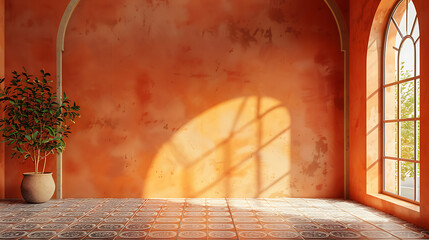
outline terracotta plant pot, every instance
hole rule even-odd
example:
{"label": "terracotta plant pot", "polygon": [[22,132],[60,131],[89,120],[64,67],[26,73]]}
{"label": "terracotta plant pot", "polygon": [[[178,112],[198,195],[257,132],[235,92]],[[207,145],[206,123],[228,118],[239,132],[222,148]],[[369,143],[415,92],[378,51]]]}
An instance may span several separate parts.
{"label": "terracotta plant pot", "polygon": [[29,173],[23,173],[23,179],[21,185],[21,193],[25,201],[31,203],[41,203],[46,202],[51,199],[55,190],[55,184],[51,172],[37,174],[33,172]]}

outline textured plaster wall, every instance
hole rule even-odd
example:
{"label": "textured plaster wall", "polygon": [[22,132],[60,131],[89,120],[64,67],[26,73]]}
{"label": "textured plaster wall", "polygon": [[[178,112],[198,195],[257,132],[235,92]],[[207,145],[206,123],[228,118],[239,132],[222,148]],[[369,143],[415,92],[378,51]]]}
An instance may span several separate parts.
{"label": "textured plaster wall", "polygon": [[[4,36],[5,30],[5,4],[4,0],[0,0],[0,78],[4,78],[5,69],[5,34]],[[4,144],[0,144],[0,198],[4,198],[5,196],[5,146]]]}
{"label": "textured plaster wall", "polygon": [[[333,184],[342,180],[343,174],[335,169],[342,166],[342,54],[339,50],[339,39],[334,19],[323,1],[313,1],[304,13],[297,14],[302,4],[286,1],[169,1],[126,1],[120,4],[115,1],[93,1],[80,3],[72,17],[66,37],[64,57],[64,90],[78,99],[83,108],[81,120],[69,142],[70,151],[65,152],[65,196],[88,196],[203,197],[312,196],[341,196],[342,185]],[[104,14],[93,14],[93,9],[100,9]]]}
{"label": "textured plaster wall", "polygon": [[[56,40],[56,36],[60,20],[69,1],[64,0],[54,1],[45,1],[5,1],[5,74],[6,78],[11,77],[11,72],[15,70],[20,71],[25,67],[27,71],[36,74],[43,68],[55,77],[56,62],[55,58]],[[11,152],[10,148],[6,148],[5,155],[5,198],[20,198],[20,183],[22,179],[22,173],[34,171],[34,168],[30,161],[24,161],[21,159],[10,159]],[[47,171],[55,172],[55,158],[53,155],[47,163]]]}
{"label": "textured plaster wall", "polygon": [[[73,14],[66,32],[63,77],[64,90],[82,106],[82,117],[74,127],[64,155],[64,197],[287,197],[343,197],[343,60],[336,23],[327,5],[322,0],[299,1],[133,1],[94,0],[81,2]],[[67,1],[7,1],[6,10],[6,62],[6,73],[24,66],[33,72],[43,67],[55,75],[55,38],[60,19]],[[22,172],[31,170],[31,165],[7,159],[6,163],[7,197],[19,197],[19,184]],[[56,164],[52,160],[48,169],[54,170]]]}
{"label": "textured plaster wall", "polygon": [[[379,63],[382,59],[385,24],[396,1],[391,0],[373,1],[358,1],[350,1],[350,116],[350,186],[352,199],[377,208],[428,228],[429,212],[429,192],[425,191],[428,186],[428,178],[429,166],[426,161],[429,151],[425,148],[421,147],[421,200],[419,208],[403,202],[387,198],[379,194],[382,184],[381,165],[379,161],[380,147],[380,129],[378,123],[381,109],[379,107],[379,82],[382,76],[382,69]],[[428,51],[425,47],[428,43],[426,37],[429,33],[429,17],[423,13],[429,11],[429,2],[422,0],[414,0],[419,19],[421,39],[421,74],[422,78],[421,87],[421,146],[425,146],[428,140],[427,128],[429,120],[425,113],[429,111],[428,107],[425,103],[429,101],[428,97],[429,86],[424,79],[427,70],[428,60]]]}

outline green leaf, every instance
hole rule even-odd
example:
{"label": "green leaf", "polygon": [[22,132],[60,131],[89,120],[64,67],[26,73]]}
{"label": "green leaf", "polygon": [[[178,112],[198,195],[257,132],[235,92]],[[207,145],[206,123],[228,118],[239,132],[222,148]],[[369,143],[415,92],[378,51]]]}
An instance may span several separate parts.
{"label": "green leaf", "polygon": [[16,149],[18,151],[22,154],[22,153],[26,153],[25,152],[21,147],[17,146]]}
{"label": "green leaf", "polygon": [[50,136],[54,137],[55,135],[54,129],[49,126],[44,127],[48,130]]}
{"label": "green leaf", "polygon": [[53,138],[54,141],[61,140],[62,140],[63,137],[59,136]]}

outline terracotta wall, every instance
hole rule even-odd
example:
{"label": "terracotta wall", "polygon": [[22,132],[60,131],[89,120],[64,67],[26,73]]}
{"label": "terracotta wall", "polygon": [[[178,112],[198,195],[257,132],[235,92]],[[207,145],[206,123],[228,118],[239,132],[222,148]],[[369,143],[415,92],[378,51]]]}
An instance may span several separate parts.
{"label": "terracotta wall", "polygon": [[[56,63],[56,36],[60,20],[68,3],[68,0],[61,0],[53,2],[47,0],[45,1],[5,1],[5,76],[10,78],[12,70],[20,71],[25,67],[29,73],[38,74],[42,68],[49,72],[55,77]],[[20,198],[20,184],[23,172],[30,172],[35,170],[30,160],[24,162],[22,159],[10,159],[10,148],[6,148],[5,157],[5,194],[6,198]],[[47,164],[47,171],[55,172],[55,160],[53,156]]]}
{"label": "terracotta wall", "polygon": [[[350,114],[350,180],[351,198],[355,200],[395,215],[424,227],[429,228],[429,192],[425,191],[429,182],[429,165],[425,161],[429,155],[428,148],[421,147],[421,198],[420,207],[378,194],[381,188],[381,179],[379,159],[379,148],[375,147],[379,144],[379,130],[378,121],[380,108],[378,108],[379,84],[382,69],[380,63],[383,50],[384,25],[396,1],[392,0],[373,1],[358,0],[350,2]],[[422,0],[414,0],[420,24],[421,44],[421,74],[422,78],[421,87],[421,146],[425,146],[429,135],[424,133],[428,130],[429,119],[424,112],[429,112],[428,100],[429,84],[425,84],[424,77],[429,67],[428,48],[423,47],[429,44],[426,36],[429,32],[429,18],[425,12],[429,11],[429,2]]]}
{"label": "terracotta wall", "polygon": [[[190,1],[134,1],[95,0],[80,2],[70,21],[66,35],[64,58],[64,90],[82,106],[82,117],[74,127],[64,155],[64,197],[270,197],[343,197],[343,60],[336,23],[327,5],[322,0],[296,1]],[[60,19],[68,1],[19,1],[7,1],[6,10],[6,73],[25,65],[32,72],[42,67],[55,74],[55,39]],[[32,165],[6,160],[7,186],[6,197],[19,197],[20,173],[31,170]],[[48,168],[53,172],[55,165],[52,161]]]}
{"label": "terracotta wall", "polygon": [[[0,0],[0,78],[4,78],[5,56],[5,34],[4,36],[5,30],[5,4],[4,0]],[[0,198],[4,198],[5,196],[5,145],[0,143]],[[4,114],[0,112],[1,116]]]}

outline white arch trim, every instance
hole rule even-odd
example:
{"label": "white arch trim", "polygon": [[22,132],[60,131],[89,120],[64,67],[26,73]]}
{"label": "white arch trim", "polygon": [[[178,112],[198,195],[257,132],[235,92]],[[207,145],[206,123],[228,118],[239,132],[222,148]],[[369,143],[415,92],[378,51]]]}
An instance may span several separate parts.
{"label": "white arch trim", "polygon": [[327,5],[330,9],[336,21],[340,37],[341,49],[344,54],[344,198],[349,200],[349,136],[349,75],[349,35],[346,22],[340,8],[334,0],[324,0]]}
{"label": "white arch trim", "polygon": [[[61,20],[57,34],[56,51],[56,87],[58,99],[56,100],[60,101],[62,97],[62,54],[64,50],[64,42],[66,29],[70,18],[75,8],[80,0],[71,0],[66,8]],[[62,153],[58,153],[56,162],[57,168],[56,166],[57,171],[56,178],[56,197],[61,200],[62,196]]]}

